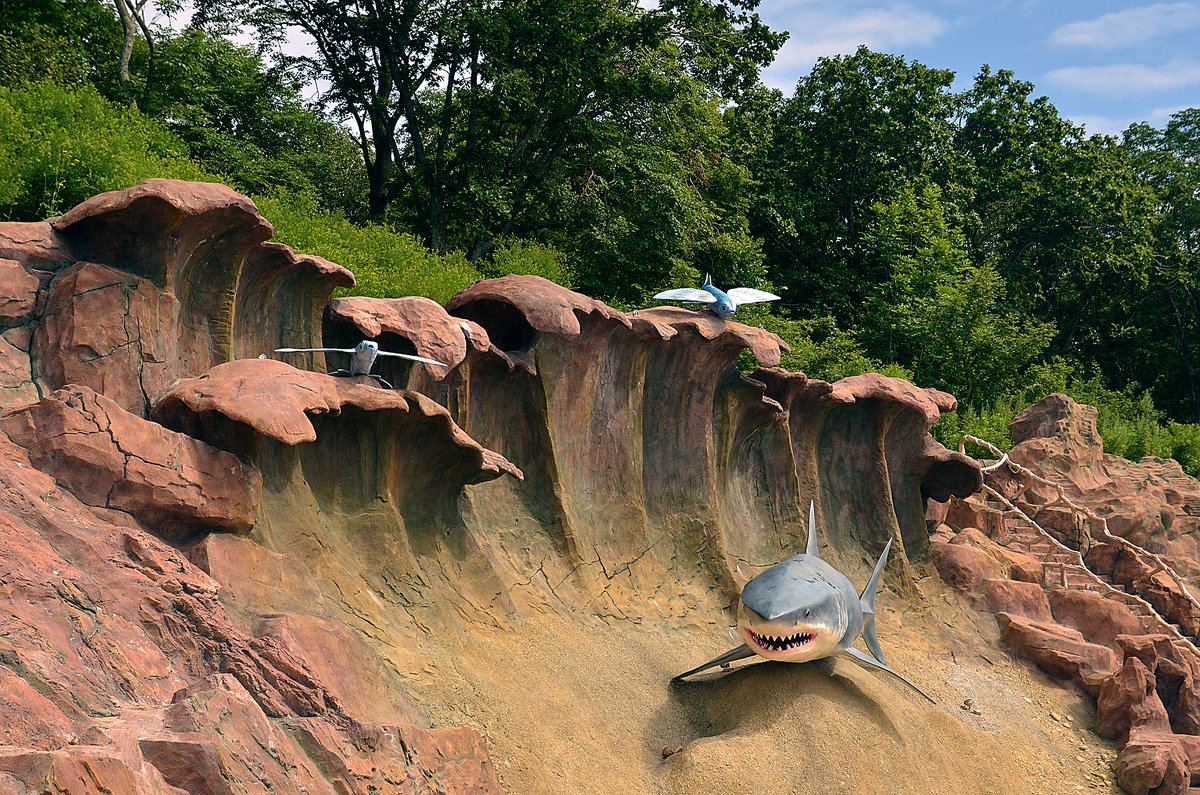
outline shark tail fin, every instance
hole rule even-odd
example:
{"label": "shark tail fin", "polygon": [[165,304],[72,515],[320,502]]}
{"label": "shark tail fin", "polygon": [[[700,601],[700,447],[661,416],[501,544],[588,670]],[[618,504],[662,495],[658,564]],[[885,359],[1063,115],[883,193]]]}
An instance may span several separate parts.
{"label": "shark tail fin", "polygon": [[810,507],[808,523],[808,534],[805,554],[814,557],[819,558],[819,549],[816,532],[815,523],[815,501],[810,501]]}
{"label": "shark tail fin", "polygon": [[706,273],[703,285],[710,285],[712,284],[711,275]]}
{"label": "shark tail fin", "polygon": [[862,637],[872,655],[881,663],[886,664],[878,639],[875,622],[875,601],[878,584],[889,555],[892,539],[889,540],[876,565],[872,575],[860,596],[860,602],[863,615],[863,622]]}

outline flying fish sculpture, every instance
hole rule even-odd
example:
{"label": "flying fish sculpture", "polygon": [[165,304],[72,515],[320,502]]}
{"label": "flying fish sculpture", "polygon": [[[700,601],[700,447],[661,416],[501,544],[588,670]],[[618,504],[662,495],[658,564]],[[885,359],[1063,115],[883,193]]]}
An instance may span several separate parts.
{"label": "flying fish sculpture", "polygon": [[727,292],[720,290],[712,284],[711,275],[706,275],[703,283],[700,288],[680,288],[664,291],[655,295],[654,299],[704,304],[712,312],[722,318],[732,317],[738,306],[746,304],[779,300],[779,296],[757,289],[741,287],[731,289]]}
{"label": "flying fish sculpture", "polygon": [[400,358],[443,367],[449,367],[445,364],[425,357],[379,350],[378,343],[371,340],[363,340],[352,349],[332,348],[285,348],[275,349],[275,353],[303,353],[307,352],[342,353],[351,355],[349,369],[339,369],[329,372],[330,375],[345,377],[365,375],[373,379],[386,388],[391,389],[392,385],[378,375],[372,373],[371,370],[378,356],[386,356]]}
{"label": "flying fish sculpture", "polygon": [[[874,604],[879,580],[888,558],[891,540],[887,544],[862,594],[857,593],[847,577],[819,558],[815,527],[815,505],[810,503],[806,553],[786,559],[754,577],[745,585],[739,601],[737,630],[744,643],[705,664],[674,677],[676,681],[710,668],[757,655],[768,660],[799,663],[844,654],[863,664],[884,670],[902,681],[933,703],[933,699],[887,665],[876,634]],[[850,645],[861,635],[870,655]]]}

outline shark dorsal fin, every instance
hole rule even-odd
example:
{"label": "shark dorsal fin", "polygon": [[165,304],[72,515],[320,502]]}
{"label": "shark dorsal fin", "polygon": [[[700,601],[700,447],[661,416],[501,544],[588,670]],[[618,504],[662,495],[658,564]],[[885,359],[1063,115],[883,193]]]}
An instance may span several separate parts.
{"label": "shark dorsal fin", "polygon": [[872,655],[881,663],[886,664],[879,642],[875,626],[875,609],[874,605],[878,585],[882,572],[886,565],[893,539],[889,539],[881,556],[878,561],[871,577],[860,596],[860,603],[864,620],[862,631],[862,637]]}
{"label": "shark dorsal fin", "polygon": [[819,558],[819,550],[815,525],[815,501],[810,501],[810,507],[808,523],[808,534],[806,550],[805,554],[815,558]]}

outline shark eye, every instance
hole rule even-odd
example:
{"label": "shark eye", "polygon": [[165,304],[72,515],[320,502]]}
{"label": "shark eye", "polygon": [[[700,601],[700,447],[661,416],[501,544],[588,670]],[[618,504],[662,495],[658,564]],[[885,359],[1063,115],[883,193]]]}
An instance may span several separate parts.
{"label": "shark eye", "polygon": [[811,611],[810,609],[806,609],[805,612],[805,617],[809,617],[811,615]]}

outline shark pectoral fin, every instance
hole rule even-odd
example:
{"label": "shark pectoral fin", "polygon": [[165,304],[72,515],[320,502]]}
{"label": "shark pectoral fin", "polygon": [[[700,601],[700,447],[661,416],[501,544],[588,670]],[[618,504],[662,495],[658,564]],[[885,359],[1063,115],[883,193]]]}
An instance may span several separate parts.
{"label": "shark pectoral fin", "polygon": [[815,501],[810,501],[810,506],[808,526],[808,536],[805,554],[812,557],[819,558],[819,549],[816,532],[815,523]]}
{"label": "shark pectoral fin", "polygon": [[677,681],[710,668],[725,664],[734,661],[754,656],[754,652],[745,643],[735,648],[700,666],[673,677],[671,681]]}
{"label": "shark pectoral fin", "polygon": [[843,650],[847,654],[860,662],[883,670],[891,674],[905,683],[915,690],[932,703],[936,704],[935,700],[903,676],[881,662],[862,652],[852,647],[849,647]]}
{"label": "shark pectoral fin", "polygon": [[875,610],[874,605],[879,581],[888,559],[892,541],[890,538],[876,565],[872,575],[860,596],[860,604],[864,619],[862,631],[862,636],[865,643],[878,662],[886,666],[886,662],[879,644],[875,623]]}
{"label": "shark pectoral fin", "polygon": [[864,621],[861,634],[865,644],[870,652],[878,662],[886,665],[886,661],[879,643],[876,627],[875,614],[872,612],[863,614]]}

